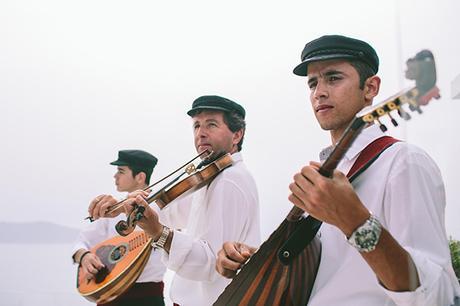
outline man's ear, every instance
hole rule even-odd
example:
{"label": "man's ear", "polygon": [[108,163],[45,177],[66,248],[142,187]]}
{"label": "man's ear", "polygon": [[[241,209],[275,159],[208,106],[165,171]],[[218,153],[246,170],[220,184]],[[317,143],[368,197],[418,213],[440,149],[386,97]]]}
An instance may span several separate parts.
{"label": "man's ear", "polygon": [[238,130],[238,131],[234,133],[233,138],[233,144],[236,145],[240,142],[244,134],[244,129],[242,129]]}
{"label": "man's ear", "polygon": [[370,103],[371,104],[373,99],[379,92],[381,80],[377,75],[375,75],[370,77],[365,81],[364,88],[364,95],[366,102]]}
{"label": "man's ear", "polygon": [[140,183],[138,184],[143,184],[145,183],[146,175],[144,172],[139,172],[135,177],[136,182]]}

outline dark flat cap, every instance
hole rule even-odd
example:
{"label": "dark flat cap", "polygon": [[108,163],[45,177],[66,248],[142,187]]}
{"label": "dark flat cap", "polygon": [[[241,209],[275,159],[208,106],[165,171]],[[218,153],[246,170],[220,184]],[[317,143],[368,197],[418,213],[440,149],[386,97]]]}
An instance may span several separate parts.
{"label": "dark flat cap", "polygon": [[198,111],[205,110],[218,110],[228,112],[235,112],[244,118],[246,113],[243,107],[237,103],[229,99],[222,97],[214,95],[205,95],[207,96],[202,96],[198,98],[194,101],[192,105],[192,109],[186,113],[190,116],[194,116]]}
{"label": "dark flat cap", "polygon": [[307,76],[307,67],[310,62],[334,59],[353,59],[362,61],[368,64],[375,73],[378,73],[379,59],[375,50],[367,43],[360,40],[339,35],[326,35],[309,42],[304,48],[301,54],[301,63],[294,68],[293,73],[300,76]]}
{"label": "dark flat cap", "polygon": [[151,173],[153,169],[156,165],[158,160],[156,157],[149,153],[141,150],[120,150],[118,153],[118,159],[110,163],[111,165],[126,166],[134,167],[147,173],[149,172]]}

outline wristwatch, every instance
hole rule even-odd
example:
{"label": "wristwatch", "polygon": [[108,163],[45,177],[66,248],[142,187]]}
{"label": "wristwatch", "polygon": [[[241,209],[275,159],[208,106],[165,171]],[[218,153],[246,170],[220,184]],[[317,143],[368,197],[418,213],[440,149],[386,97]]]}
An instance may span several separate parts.
{"label": "wristwatch", "polygon": [[153,247],[160,248],[164,249],[164,246],[166,242],[171,230],[167,226],[163,226],[163,229],[161,234],[158,240],[154,241],[152,244]]}
{"label": "wristwatch", "polygon": [[348,243],[354,247],[360,252],[369,252],[373,251],[378,243],[381,233],[382,229],[382,225],[375,216],[371,214],[369,218],[360,226],[354,231],[348,239]]}

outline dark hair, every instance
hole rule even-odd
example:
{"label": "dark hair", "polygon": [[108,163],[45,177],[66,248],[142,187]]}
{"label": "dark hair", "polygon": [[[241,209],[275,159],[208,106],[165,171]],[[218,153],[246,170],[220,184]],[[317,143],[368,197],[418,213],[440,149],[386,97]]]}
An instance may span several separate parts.
{"label": "dark hair", "polygon": [[366,63],[362,61],[358,60],[352,60],[354,59],[350,60],[349,59],[349,63],[355,68],[358,73],[360,79],[359,86],[360,90],[364,89],[364,84],[367,79],[375,74],[372,68]]}
{"label": "dark hair", "polygon": [[146,174],[145,180],[145,184],[148,185],[149,185],[150,180],[153,170],[147,169],[142,169],[138,167],[128,165],[127,167],[131,170],[133,178],[138,174],[142,172]]}
{"label": "dark hair", "polygon": [[223,112],[223,119],[230,131],[234,133],[240,130],[243,130],[243,134],[241,139],[237,145],[238,151],[241,151],[245,132],[246,124],[245,120],[241,115],[234,111],[230,112]]}

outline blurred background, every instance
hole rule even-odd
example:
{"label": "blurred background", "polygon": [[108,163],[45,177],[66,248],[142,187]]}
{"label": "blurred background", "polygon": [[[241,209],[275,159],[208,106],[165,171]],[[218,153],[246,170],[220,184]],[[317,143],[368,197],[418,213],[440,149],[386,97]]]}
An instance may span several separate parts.
{"label": "blurred background", "polygon": [[219,94],[241,103],[247,109],[247,131],[243,148],[244,160],[258,183],[261,207],[262,234],[265,239],[283,219],[291,207],[287,199],[288,187],[294,173],[311,160],[318,160],[318,151],[329,144],[329,134],[320,129],[311,110],[305,78],[292,75],[292,69],[300,60],[300,53],[307,41],[326,34],[341,34],[366,40],[377,49],[381,62],[379,74],[383,80],[378,102],[413,84],[404,78],[405,60],[424,48],[430,49],[435,55],[442,98],[426,106],[422,115],[413,114],[413,119],[389,130],[389,134],[415,144],[426,150],[438,164],[445,180],[447,194],[446,227],[448,235],[460,239],[459,205],[460,191],[457,157],[460,153],[456,123],[459,110],[460,74],[460,42],[458,38],[460,2],[453,0],[409,0],[380,2],[335,0],[324,2],[300,1],[135,1],[105,0],[57,1],[5,0],[0,2],[0,114],[1,164],[0,263],[2,305],[89,305],[75,290],[75,266],[71,265],[70,250],[77,231],[86,225],[85,217],[89,200],[101,193],[116,193],[113,178],[115,168],[109,165],[120,149],[144,149],[160,158],[152,180],[160,178],[195,155],[190,118],[185,114],[194,99],[204,94]]}

